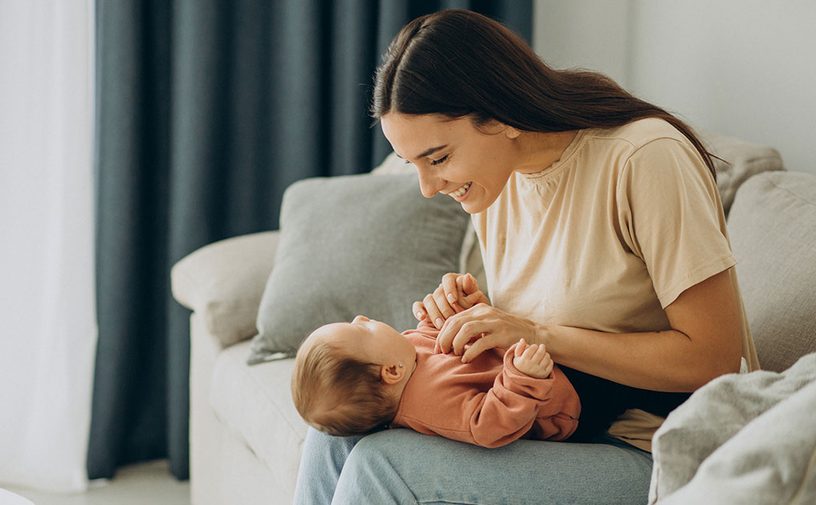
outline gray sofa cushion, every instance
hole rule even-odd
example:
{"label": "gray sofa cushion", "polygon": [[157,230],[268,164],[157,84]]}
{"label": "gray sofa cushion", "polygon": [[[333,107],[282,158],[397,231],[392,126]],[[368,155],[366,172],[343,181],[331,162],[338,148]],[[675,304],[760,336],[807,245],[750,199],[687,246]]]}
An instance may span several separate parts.
{"label": "gray sofa cushion", "polygon": [[281,235],[275,260],[259,309],[257,324],[258,334],[253,340],[250,364],[292,356],[304,338],[317,327],[330,322],[349,321],[358,313],[387,323],[401,331],[416,326],[416,321],[411,312],[411,304],[434,290],[445,273],[456,271],[469,216],[456,201],[442,194],[428,200],[421,196],[416,175],[366,175],[306,179],[293,184],[284,194],[281,212]]}
{"label": "gray sofa cushion", "polygon": [[796,172],[769,172],[752,177],[738,191],[728,223],[729,234],[737,263],[736,268],[750,328],[756,345],[761,367],[768,370],[780,371],[786,369],[804,354],[816,351],[816,293],[813,282],[816,277],[816,175]]}

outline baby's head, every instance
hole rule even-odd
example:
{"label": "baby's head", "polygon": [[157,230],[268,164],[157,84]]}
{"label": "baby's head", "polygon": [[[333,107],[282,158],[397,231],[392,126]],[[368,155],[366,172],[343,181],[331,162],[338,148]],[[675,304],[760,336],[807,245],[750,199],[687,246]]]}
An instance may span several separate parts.
{"label": "baby's head", "polygon": [[413,345],[395,329],[384,323],[358,316],[350,323],[331,323],[318,328],[304,341],[297,353],[292,380],[292,395],[297,410],[307,423],[319,430],[337,436],[346,436],[370,433],[390,423],[395,416],[402,392],[415,367],[416,351]]}

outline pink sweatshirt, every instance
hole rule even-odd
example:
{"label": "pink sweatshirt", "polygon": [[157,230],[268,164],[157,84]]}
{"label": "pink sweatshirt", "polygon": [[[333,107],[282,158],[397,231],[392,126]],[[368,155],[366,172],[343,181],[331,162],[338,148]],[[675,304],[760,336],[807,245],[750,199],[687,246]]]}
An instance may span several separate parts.
{"label": "pink sweatshirt", "polygon": [[515,344],[506,351],[495,349],[484,352],[468,364],[461,363],[460,356],[442,353],[436,346],[437,329],[423,320],[416,330],[408,330],[402,333],[415,346],[417,353],[417,366],[404,389],[392,427],[406,427],[424,434],[434,435],[486,447],[500,447],[521,438],[564,440],[576,430],[581,407],[577,393],[561,370],[556,365],[549,379],[539,379],[525,375],[513,365]]}

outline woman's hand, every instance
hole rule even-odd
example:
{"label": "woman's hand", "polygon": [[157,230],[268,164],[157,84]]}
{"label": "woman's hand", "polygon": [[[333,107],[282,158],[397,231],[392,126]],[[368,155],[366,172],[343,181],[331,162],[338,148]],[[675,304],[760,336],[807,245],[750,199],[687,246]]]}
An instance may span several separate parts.
{"label": "woman's hand", "polygon": [[[522,338],[529,342],[543,344],[544,328],[534,322],[518,317],[486,304],[478,304],[468,309],[454,315],[446,320],[437,338],[437,344],[443,353],[447,353],[452,350],[456,355],[462,355],[462,362],[470,362],[483,352],[490,349],[497,348],[507,349]],[[465,344],[472,343],[465,352]]]}
{"label": "woman's hand", "polygon": [[418,320],[429,319],[437,329],[441,329],[445,321],[454,314],[462,312],[480,303],[490,304],[489,300],[479,288],[476,279],[470,274],[447,273],[442,277],[442,282],[433,293],[426,295],[423,300],[414,302],[412,306],[412,311]]}

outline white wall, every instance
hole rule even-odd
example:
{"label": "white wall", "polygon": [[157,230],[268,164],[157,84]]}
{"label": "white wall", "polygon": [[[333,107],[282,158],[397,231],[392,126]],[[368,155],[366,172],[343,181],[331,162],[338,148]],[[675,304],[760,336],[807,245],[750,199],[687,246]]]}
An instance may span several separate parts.
{"label": "white wall", "polygon": [[610,76],[636,95],[679,115],[701,129],[740,137],[750,141],[775,147],[781,153],[787,169],[816,173],[816,152],[811,148],[816,142],[816,2],[809,0],[789,0],[773,2],[757,0],[689,0],[682,2],[667,0],[535,0],[534,48],[546,62],[558,68],[582,67],[600,71]]}

